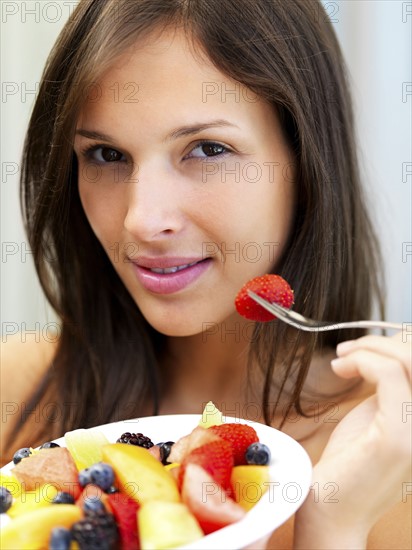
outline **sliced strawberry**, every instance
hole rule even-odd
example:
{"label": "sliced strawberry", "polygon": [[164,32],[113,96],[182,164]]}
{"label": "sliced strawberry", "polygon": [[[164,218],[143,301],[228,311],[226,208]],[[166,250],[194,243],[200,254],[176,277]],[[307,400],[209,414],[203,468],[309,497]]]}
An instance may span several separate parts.
{"label": "sliced strawberry", "polygon": [[245,511],[241,506],[228,497],[221,487],[203,468],[196,464],[187,464],[182,490],[182,500],[186,504],[198,521],[205,534],[208,534],[237,521],[243,518]]}
{"label": "sliced strawberry", "polygon": [[193,450],[198,447],[219,439],[217,435],[207,429],[200,426],[198,426],[189,434],[182,437],[172,446],[170,454],[167,461],[171,463],[173,462],[182,463],[185,457]]}
{"label": "sliced strawberry", "polygon": [[121,493],[113,493],[108,495],[108,503],[115,518],[119,530],[120,540],[120,550],[139,550],[140,548],[137,523],[137,512],[139,505],[132,499],[126,495]]}
{"label": "sliced strawberry", "polygon": [[230,490],[230,479],[233,466],[233,456],[231,444],[219,438],[219,439],[206,444],[191,451],[184,459],[179,470],[179,486],[182,487],[186,469],[189,464],[195,464],[201,467],[225,490]]}
{"label": "sliced strawberry", "polygon": [[235,305],[238,313],[248,319],[263,322],[274,320],[275,316],[258,304],[248,295],[247,291],[250,290],[272,303],[276,303],[286,308],[290,308],[294,302],[294,296],[293,291],[287,282],[279,275],[268,274],[252,279],[244,285],[238,294],[235,300]]}
{"label": "sliced strawberry", "polygon": [[247,463],[245,455],[247,449],[251,444],[260,441],[257,434],[253,427],[245,424],[229,423],[228,423],[217,426],[213,426],[207,429],[231,444],[234,461],[234,465],[246,465]]}

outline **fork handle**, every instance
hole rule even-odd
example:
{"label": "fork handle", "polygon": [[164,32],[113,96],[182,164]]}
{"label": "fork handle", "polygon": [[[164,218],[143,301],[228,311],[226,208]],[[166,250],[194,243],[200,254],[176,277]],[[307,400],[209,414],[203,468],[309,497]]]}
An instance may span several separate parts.
{"label": "fork handle", "polygon": [[[346,328],[377,328],[403,330],[403,324],[398,323],[394,323],[383,321],[376,321],[367,320],[361,321],[343,322],[317,326],[311,327],[301,326],[302,329],[311,331],[316,332],[335,330]],[[294,326],[298,326],[297,321]]]}

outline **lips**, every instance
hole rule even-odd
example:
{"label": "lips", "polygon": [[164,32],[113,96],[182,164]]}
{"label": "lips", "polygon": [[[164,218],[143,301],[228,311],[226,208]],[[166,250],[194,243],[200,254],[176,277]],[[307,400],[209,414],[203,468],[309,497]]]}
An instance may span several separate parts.
{"label": "lips", "polygon": [[158,294],[170,294],[182,290],[191,284],[203,274],[209,267],[211,263],[211,258],[200,258],[164,257],[152,258],[140,257],[132,262],[137,279],[144,288],[149,291]]}
{"label": "lips", "polygon": [[149,268],[151,272],[162,274],[174,273],[182,270],[192,266],[200,262],[194,262],[192,263],[187,264],[161,269],[163,268]]}

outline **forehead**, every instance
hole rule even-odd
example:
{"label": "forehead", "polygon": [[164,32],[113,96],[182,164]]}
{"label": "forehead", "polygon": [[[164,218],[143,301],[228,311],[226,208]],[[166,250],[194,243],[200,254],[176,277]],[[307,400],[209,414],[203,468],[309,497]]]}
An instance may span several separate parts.
{"label": "forehead", "polygon": [[82,111],[82,118],[98,118],[102,116],[123,117],[134,116],[138,113],[144,119],[155,118],[161,113],[166,114],[169,119],[178,116],[180,124],[187,111],[192,119],[194,108],[199,119],[213,112],[216,116],[235,114],[253,118],[266,104],[250,90],[238,82],[230,78],[214,66],[200,47],[195,50],[191,41],[180,30],[170,29],[160,34],[155,32],[144,40],[138,41],[121,55],[91,88]]}

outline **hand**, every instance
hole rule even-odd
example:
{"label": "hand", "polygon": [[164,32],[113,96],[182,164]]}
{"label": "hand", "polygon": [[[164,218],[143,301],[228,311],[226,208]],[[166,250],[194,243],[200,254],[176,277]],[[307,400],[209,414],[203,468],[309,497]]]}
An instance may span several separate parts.
{"label": "hand", "polygon": [[[340,344],[337,349],[338,358],[331,363],[336,374],[344,378],[361,377],[366,381],[376,386],[376,393],[361,403],[343,418],[332,434],[318,463],[314,468],[313,482],[320,491],[317,499],[309,497],[297,515],[296,548],[365,548],[367,535],[376,521],[395,504],[402,501],[402,495],[411,479],[412,412],[411,407],[411,344],[406,335],[401,333],[390,338],[371,335]],[[334,502],[327,498],[332,483],[336,488]],[[325,538],[325,531],[329,533],[329,540]],[[327,488],[323,496],[322,488]]]}

